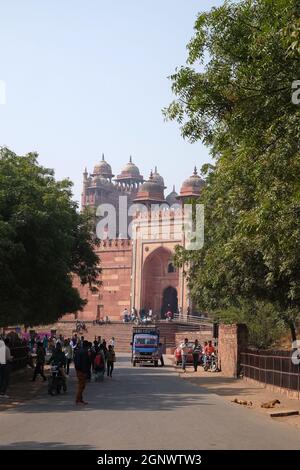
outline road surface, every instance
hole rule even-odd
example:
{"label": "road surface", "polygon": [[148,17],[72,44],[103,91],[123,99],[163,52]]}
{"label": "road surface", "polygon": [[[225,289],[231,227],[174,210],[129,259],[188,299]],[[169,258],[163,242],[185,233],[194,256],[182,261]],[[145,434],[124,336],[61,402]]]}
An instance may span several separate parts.
{"label": "road surface", "polygon": [[113,380],[105,379],[104,383],[92,383],[87,386],[85,398],[89,403],[86,407],[75,407],[74,398],[76,382],[74,376],[69,379],[68,395],[49,397],[46,391],[38,398],[0,414],[0,449],[136,449],[140,450],[155,449],[300,449],[300,431],[284,423],[279,423],[256,412],[239,407],[180,378],[173,368],[131,367],[128,356],[119,355]]}

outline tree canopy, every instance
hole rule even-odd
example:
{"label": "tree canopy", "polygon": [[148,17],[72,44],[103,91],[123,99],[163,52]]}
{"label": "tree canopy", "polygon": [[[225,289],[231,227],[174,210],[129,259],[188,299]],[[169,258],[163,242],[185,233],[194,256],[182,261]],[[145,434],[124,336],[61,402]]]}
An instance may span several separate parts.
{"label": "tree canopy", "polygon": [[205,205],[205,245],[201,251],[193,252],[177,249],[178,264],[189,263],[189,282],[193,298],[201,308],[214,312],[239,307],[246,299],[252,307],[259,301],[270,303],[279,313],[281,318],[290,328],[295,340],[295,319],[299,316],[300,298],[300,128],[299,124],[300,108],[292,103],[292,82],[300,78],[299,0],[244,0],[239,2],[226,2],[220,7],[199,15],[195,24],[195,34],[188,46],[187,65],[180,68],[171,77],[173,91],[178,98],[164,110],[165,116],[180,123],[182,135],[191,141],[201,140],[209,146],[216,161],[215,165],[203,168],[207,183],[199,201]]}
{"label": "tree canopy", "polygon": [[72,199],[72,183],[68,180],[56,181],[52,170],[39,166],[36,153],[30,153],[25,156],[18,156],[7,148],[1,148],[0,153],[0,322],[2,326],[17,324],[33,325],[52,323],[64,314],[81,310],[85,303],[72,283],[73,276],[78,276],[83,284],[89,284],[91,288],[97,289],[97,277],[100,271],[98,258],[94,250],[94,244],[98,242],[94,237],[92,229],[93,219],[86,213],[79,213],[77,205]]}

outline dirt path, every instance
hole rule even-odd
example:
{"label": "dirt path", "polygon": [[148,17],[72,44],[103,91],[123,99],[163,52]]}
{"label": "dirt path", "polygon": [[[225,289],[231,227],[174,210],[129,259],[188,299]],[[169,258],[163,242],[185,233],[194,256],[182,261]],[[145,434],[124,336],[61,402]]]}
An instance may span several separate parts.
{"label": "dirt path", "polygon": [[[220,373],[204,372],[201,366],[195,374],[192,366],[189,366],[186,373],[183,373],[179,366],[175,368],[181,378],[200,387],[204,390],[222,397],[227,401],[231,402],[236,398],[243,401],[252,402],[251,406],[236,404],[237,407],[246,408],[250,411],[255,411],[265,415],[269,418],[270,413],[276,411],[298,410],[300,413],[300,400],[292,399],[288,398],[285,394],[277,393],[267,389],[257,384],[241,379],[237,379],[225,377]],[[300,428],[300,415],[298,416],[292,416],[281,418],[273,418],[278,421],[282,421],[293,425]],[[276,404],[275,408],[271,409],[261,408],[261,404],[274,400],[278,399],[281,404]],[[167,360],[172,361],[171,356]]]}

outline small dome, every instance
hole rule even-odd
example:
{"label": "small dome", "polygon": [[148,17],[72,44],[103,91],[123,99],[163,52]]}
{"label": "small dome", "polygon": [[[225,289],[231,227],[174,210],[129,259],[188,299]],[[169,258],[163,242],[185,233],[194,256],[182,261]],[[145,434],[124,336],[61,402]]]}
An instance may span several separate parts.
{"label": "small dome", "polygon": [[101,175],[105,177],[112,177],[112,170],[110,165],[106,162],[104,158],[104,154],[102,154],[102,159],[94,168],[94,174],[97,175]]}
{"label": "small dome", "polygon": [[132,157],[130,155],[130,159],[128,163],[126,164],[121,173],[121,175],[128,176],[137,177],[135,176],[140,176],[140,172],[138,168],[132,161]]}
{"label": "small dome", "polygon": [[137,202],[154,202],[152,203],[158,202],[156,203],[164,202],[164,187],[163,187],[155,181],[153,175],[152,171],[151,171],[149,179],[141,185],[139,189],[136,197],[134,201]]}
{"label": "small dome", "polygon": [[179,199],[181,197],[199,196],[201,192],[201,190],[205,184],[204,182],[197,173],[197,170],[195,166],[193,175],[184,181],[181,187]]}
{"label": "small dome", "polygon": [[173,189],[171,193],[167,195],[166,200],[167,203],[171,206],[175,204],[178,204],[178,199],[177,201],[178,194],[175,190],[175,186],[173,186]]}
{"label": "small dome", "polygon": [[129,161],[122,170],[120,175],[118,175],[116,179],[117,181],[128,180],[138,180],[139,182],[143,182],[143,178],[140,174],[139,168],[132,162],[132,158],[130,155],[130,159]]}
{"label": "small dome", "polygon": [[164,184],[164,180],[162,176],[157,172],[157,168],[155,165],[155,170],[153,174],[153,179],[156,183],[165,188]]}

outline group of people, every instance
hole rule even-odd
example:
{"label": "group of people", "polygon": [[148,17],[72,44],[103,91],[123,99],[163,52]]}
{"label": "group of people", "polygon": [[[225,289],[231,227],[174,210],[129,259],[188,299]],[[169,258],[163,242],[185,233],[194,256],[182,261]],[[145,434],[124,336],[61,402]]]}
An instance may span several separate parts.
{"label": "group of people", "polygon": [[212,355],[215,354],[215,348],[212,343],[212,341],[205,341],[202,347],[197,338],[195,340],[193,345],[191,349],[188,338],[185,338],[181,345],[180,344],[181,358],[182,368],[185,373],[186,371],[186,367],[189,353],[192,353],[194,371],[197,372],[198,367],[199,363],[205,367],[207,363],[211,358]]}
{"label": "group of people", "polygon": [[[121,318],[124,323],[134,323],[142,325],[145,324],[150,324],[159,318],[157,314],[153,312],[152,308],[146,309],[142,308],[138,316],[137,310],[133,307],[130,312],[126,307],[121,314]],[[169,321],[170,321],[174,318],[173,314],[171,310],[167,310],[169,311],[165,314],[165,318]]]}
{"label": "group of people", "polygon": [[[76,332],[71,338],[64,338],[63,335],[55,336],[46,334],[42,337],[39,335],[32,335],[27,341],[23,338],[19,344],[26,345],[28,352],[28,357],[27,366],[33,369],[33,375],[31,381],[34,382],[40,375],[44,382],[48,379],[45,374],[45,363],[57,367],[64,381],[65,381],[70,371],[70,365],[73,361],[78,381],[76,396],[76,404],[87,404],[83,399],[83,392],[87,381],[103,381],[104,375],[112,379],[114,364],[116,360],[115,347],[115,340],[113,336],[108,343],[99,336],[95,338],[93,342],[86,341],[83,335],[79,337]],[[11,353],[9,336],[0,340],[0,398],[9,398],[6,392],[9,384],[9,379],[13,357]]]}
{"label": "group of people", "polygon": [[100,337],[96,338],[92,344],[82,338],[79,344],[75,336],[71,341],[71,343],[76,345],[74,349],[74,365],[78,381],[76,397],[76,405],[86,405],[87,403],[83,398],[83,393],[87,381],[91,379],[91,374],[94,373],[95,381],[102,381],[106,370],[108,377],[112,378],[112,374],[114,369],[114,364],[116,360],[115,349],[115,340],[113,336],[108,345],[104,339],[102,342]]}
{"label": "group of people", "polygon": [[113,336],[107,345],[105,339],[102,340],[100,336],[96,337],[93,343],[85,340],[84,336],[78,337],[77,333],[71,338],[66,339],[61,335],[57,338],[51,338],[51,341],[47,342],[47,337],[45,343],[38,341],[36,351],[36,363],[33,376],[32,381],[36,380],[37,375],[41,375],[45,382],[44,367],[46,360],[46,354],[48,350],[51,354],[51,358],[46,362],[59,368],[60,373],[64,380],[69,373],[71,363],[73,360],[78,382],[76,397],[76,404],[87,404],[83,399],[83,392],[87,381],[91,381],[92,377],[97,381],[102,381],[106,371],[108,377],[112,377],[116,357],[114,349],[115,345],[115,340]]}
{"label": "group of people", "polygon": [[110,319],[108,315],[107,315],[103,318],[97,318],[97,319],[93,321],[93,326],[98,325],[109,324],[111,323]]}
{"label": "group of people", "polygon": [[87,328],[85,323],[82,321],[77,320],[75,325],[76,331],[76,332],[80,332],[83,331],[87,332]]}
{"label": "group of people", "polygon": [[124,309],[121,315],[121,318],[124,323],[128,323],[130,322],[134,323],[138,318],[137,312],[135,308],[133,307],[129,313],[129,310],[126,308]]}

